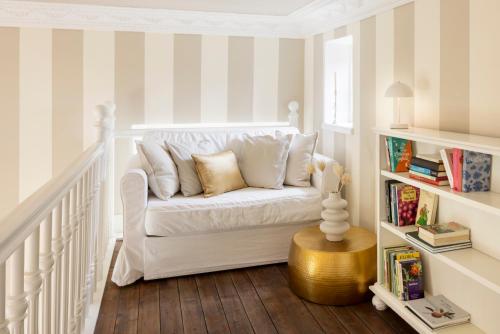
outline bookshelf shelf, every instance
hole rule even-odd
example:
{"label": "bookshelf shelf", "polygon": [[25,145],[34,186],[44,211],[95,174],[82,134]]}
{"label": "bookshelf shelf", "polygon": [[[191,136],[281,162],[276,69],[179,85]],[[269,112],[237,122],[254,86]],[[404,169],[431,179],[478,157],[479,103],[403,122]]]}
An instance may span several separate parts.
{"label": "bookshelf shelf", "polygon": [[[375,293],[374,304],[379,308],[383,301],[420,333],[497,333],[500,326],[500,318],[497,311],[500,307],[500,245],[497,240],[500,233],[500,149],[500,138],[488,137],[426,129],[413,128],[404,130],[376,128],[376,135],[376,213],[378,244],[378,274],[379,282],[369,288]],[[386,137],[395,137],[413,141],[413,154],[436,154],[443,148],[456,148],[493,155],[491,169],[491,191],[466,193],[453,191],[449,186],[437,186],[410,178],[408,173],[394,173],[387,170],[387,150]],[[439,196],[436,221],[456,221],[470,228],[474,237],[472,248],[433,254],[406,239],[406,233],[417,230],[416,226],[397,227],[387,222],[385,181],[392,179],[427,191]],[[420,251],[424,258],[425,290],[435,295],[441,294],[471,314],[471,324],[453,326],[433,331],[422,321],[405,307],[405,302],[401,301],[381,284],[384,279],[384,267],[383,248],[405,243],[410,244]]]}
{"label": "bookshelf shelf", "polygon": [[500,215],[500,194],[493,192],[474,192],[466,193],[453,191],[449,186],[436,186],[429,184],[410,178],[408,173],[395,173],[384,170],[382,170],[381,175],[425,190],[436,194],[443,197],[448,198],[461,203],[496,215]]}
{"label": "bookshelf shelf", "polygon": [[480,329],[472,324],[467,324],[450,327],[445,328],[433,331],[428,327],[417,317],[410,311],[406,308],[404,303],[397,298],[380,284],[377,283],[370,287],[370,290],[386,303],[393,310],[410,324],[414,328],[420,333],[429,334],[435,333],[442,334],[475,334],[484,333]]}
{"label": "bookshelf shelf", "polygon": [[474,280],[487,287],[496,293],[500,295],[500,261],[472,248],[435,254],[430,253],[417,245],[406,239],[406,233],[418,230],[416,226],[409,226],[397,227],[392,224],[385,222],[381,222],[381,227],[406,241],[422,252],[437,259],[450,267],[455,269]]}

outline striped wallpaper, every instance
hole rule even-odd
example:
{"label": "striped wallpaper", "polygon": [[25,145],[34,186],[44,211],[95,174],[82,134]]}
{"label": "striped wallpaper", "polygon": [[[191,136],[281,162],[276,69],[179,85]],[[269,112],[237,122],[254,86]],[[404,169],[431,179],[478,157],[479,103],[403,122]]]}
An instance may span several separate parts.
{"label": "striped wallpaper", "polygon": [[323,43],[327,39],[340,37],[347,33],[353,35],[355,46],[355,65],[359,70],[354,79],[355,90],[359,94],[354,96],[354,117],[355,129],[353,135],[323,133],[321,147],[322,151],[343,163],[355,174],[353,180],[363,180],[349,188],[347,195],[353,215],[351,222],[374,229],[374,173],[374,136],[371,129],[376,126],[389,126],[394,110],[394,100],[384,97],[385,90],[394,81],[399,80],[414,88],[414,98],[402,99],[402,119],[416,126],[500,137],[500,95],[498,91],[500,76],[500,22],[498,18],[500,4],[499,0],[416,0],[410,3],[326,33],[313,36],[305,42],[305,131],[320,128],[323,116]]}
{"label": "striped wallpaper", "polygon": [[10,190],[0,193],[0,216],[12,208],[53,176],[58,174],[87,147],[95,141],[96,135],[93,126],[95,119],[93,106],[109,99],[117,104],[117,128],[125,128],[138,123],[195,123],[202,122],[287,121],[287,104],[291,99],[303,104],[304,80],[304,39],[292,39],[124,32],[116,32],[0,27],[0,74],[0,100],[2,109],[0,123],[0,144],[3,155],[0,173],[0,183]]}

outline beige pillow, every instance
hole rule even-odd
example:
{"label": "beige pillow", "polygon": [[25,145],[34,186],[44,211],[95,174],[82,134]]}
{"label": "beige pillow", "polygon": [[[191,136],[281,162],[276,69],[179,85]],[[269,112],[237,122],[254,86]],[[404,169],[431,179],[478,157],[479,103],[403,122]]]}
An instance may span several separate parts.
{"label": "beige pillow", "polygon": [[184,196],[194,196],[204,191],[201,185],[196,171],[194,162],[191,156],[193,154],[211,154],[218,151],[215,147],[212,142],[204,140],[199,142],[190,142],[181,144],[179,143],[166,143],[170,153],[177,167],[180,183],[180,187],[181,191]]}
{"label": "beige pillow", "polygon": [[143,168],[148,176],[148,183],[151,190],[157,197],[163,200],[166,200],[176,194],[179,190],[180,185],[176,166],[169,153],[160,145],[154,142],[136,142],[137,149]]}
{"label": "beige pillow", "polygon": [[204,197],[209,197],[231,191],[247,187],[247,186],[241,175],[235,154],[231,151],[222,152],[208,155],[192,154],[192,158],[194,162],[198,176],[204,192]]}
{"label": "beige pillow", "polygon": [[311,163],[317,141],[318,132],[311,134],[284,134],[278,130],[275,135],[278,137],[286,137],[291,138],[291,145],[288,154],[285,179],[284,184],[293,186],[306,187],[310,187],[310,174],[308,173],[307,166]]}
{"label": "beige pillow", "polygon": [[290,143],[290,138],[286,137],[275,138],[269,135],[261,136],[251,136],[245,134],[235,139],[230,142],[229,147],[235,152],[242,175],[248,186],[253,187],[276,189],[282,189],[286,171],[286,164]]}

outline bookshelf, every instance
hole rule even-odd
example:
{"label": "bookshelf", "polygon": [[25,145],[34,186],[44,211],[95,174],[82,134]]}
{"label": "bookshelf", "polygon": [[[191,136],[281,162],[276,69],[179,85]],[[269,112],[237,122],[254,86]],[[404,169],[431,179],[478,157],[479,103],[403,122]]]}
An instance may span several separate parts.
{"label": "bookshelf", "polygon": [[[497,333],[500,326],[500,318],[496,310],[500,309],[500,232],[500,139],[496,138],[426,129],[412,128],[407,130],[376,129],[376,211],[378,251],[378,282],[369,288],[375,293],[374,305],[381,306],[385,305],[390,307],[420,333]],[[389,136],[413,140],[414,153],[437,153],[442,148],[459,148],[493,155],[493,160],[490,192],[480,192],[464,193],[451,190],[449,186],[435,186],[409,178],[408,173],[394,173],[386,170],[385,139]],[[387,222],[384,184],[390,178],[436,194],[439,198],[437,221],[456,221],[470,228],[473,248],[433,254],[406,240],[406,233],[417,230],[415,226],[398,227]],[[405,304],[384,287],[383,259],[382,248],[402,244],[411,244],[421,252],[424,270],[424,283],[427,296],[442,294],[471,314],[471,323],[433,331],[407,309]]]}

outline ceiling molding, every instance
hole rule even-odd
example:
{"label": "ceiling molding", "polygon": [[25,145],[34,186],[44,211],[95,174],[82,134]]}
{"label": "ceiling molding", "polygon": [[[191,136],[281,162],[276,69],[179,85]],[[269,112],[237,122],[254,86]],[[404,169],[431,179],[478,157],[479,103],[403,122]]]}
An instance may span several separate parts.
{"label": "ceiling molding", "polygon": [[4,0],[0,0],[0,26],[57,28],[67,29],[104,30],[202,34],[245,36],[259,36],[301,38],[324,32],[349,23],[413,1],[414,0],[316,0],[304,7],[286,16],[258,15],[154,9],[83,5]]}

